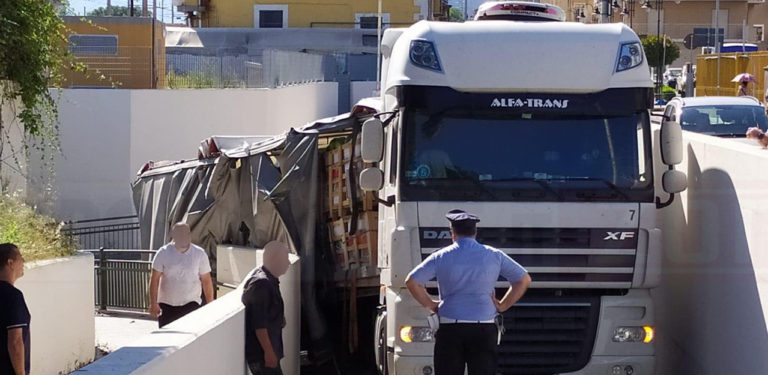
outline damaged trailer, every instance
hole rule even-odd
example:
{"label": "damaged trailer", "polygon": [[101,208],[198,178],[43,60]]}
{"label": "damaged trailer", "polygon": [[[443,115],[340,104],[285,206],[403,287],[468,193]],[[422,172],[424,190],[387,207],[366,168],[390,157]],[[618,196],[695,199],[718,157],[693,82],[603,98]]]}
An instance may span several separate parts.
{"label": "damaged trailer", "polygon": [[[301,347],[316,368],[325,368],[320,373],[343,371],[335,363],[350,363],[345,356],[358,350],[358,316],[364,342],[373,341],[372,327],[379,291],[379,275],[360,274],[359,270],[338,266],[327,228],[330,221],[322,216],[330,210],[320,187],[327,178],[321,152],[341,140],[354,139],[360,131],[361,123],[377,113],[378,100],[368,99],[355,106],[350,113],[317,121],[279,136],[265,137],[212,137],[201,142],[196,160],[149,162],[143,166],[132,186],[135,206],[139,217],[142,248],[158,249],[170,240],[170,229],[175,222],[184,221],[190,225],[194,242],[205,249],[211,261],[214,279],[217,274],[217,246],[228,245],[259,249],[272,240],[285,241],[301,259]],[[349,227],[343,229],[352,235],[356,232],[358,208],[354,178],[357,173],[354,163],[347,163],[345,194],[349,194]],[[373,363],[373,351],[361,354],[364,362]],[[217,282],[218,290],[232,289],[233,285]],[[369,299],[358,308],[358,298]]]}

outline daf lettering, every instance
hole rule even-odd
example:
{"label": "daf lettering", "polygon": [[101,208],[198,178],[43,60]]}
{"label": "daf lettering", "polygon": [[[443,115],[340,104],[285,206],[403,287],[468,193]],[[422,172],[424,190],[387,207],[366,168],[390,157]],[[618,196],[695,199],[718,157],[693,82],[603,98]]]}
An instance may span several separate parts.
{"label": "daf lettering", "polygon": [[635,234],[634,232],[606,232],[607,236],[602,240],[610,240],[621,241],[634,238]]}
{"label": "daf lettering", "polygon": [[423,238],[426,239],[449,239],[451,238],[450,233],[449,231],[441,231],[426,230],[423,234]]}

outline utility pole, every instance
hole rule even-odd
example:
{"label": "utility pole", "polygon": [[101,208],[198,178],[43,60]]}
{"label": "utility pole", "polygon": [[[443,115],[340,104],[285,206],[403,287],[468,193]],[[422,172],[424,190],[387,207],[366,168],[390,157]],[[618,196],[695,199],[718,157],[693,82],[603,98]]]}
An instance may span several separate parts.
{"label": "utility pole", "polygon": [[716,84],[717,82],[716,91],[716,95],[720,95],[720,81],[721,55],[720,57],[721,49],[719,33],[719,18],[720,4],[720,0],[716,0],[715,5],[715,45],[716,43],[715,49],[717,56],[717,67]]}
{"label": "utility pole", "polygon": [[464,19],[465,21],[468,20],[468,0],[464,0]]}
{"label": "utility pole", "polygon": [[130,17],[134,17],[134,0],[129,0],[129,13]]}
{"label": "utility pole", "polygon": [[[151,46],[152,50],[151,55],[151,79],[150,86],[153,90],[157,88],[157,82],[156,61],[155,63],[156,55],[156,34],[156,29],[155,25],[157,12],[156,11],[157,8],[156,5],[157,0],[153,0],[152,23],[151,22],[152,32],[152,41]],[[144,0],[145,2],[148,0]]]}

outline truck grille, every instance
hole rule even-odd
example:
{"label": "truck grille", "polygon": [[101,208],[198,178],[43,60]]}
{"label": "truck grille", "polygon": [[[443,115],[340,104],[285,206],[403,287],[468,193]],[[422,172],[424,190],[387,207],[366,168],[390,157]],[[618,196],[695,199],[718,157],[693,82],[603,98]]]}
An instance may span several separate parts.
{"label": "truck grille", "polygon": [[[637,229],[587,228],[478,228],[477,240],[481,243],[495,247],[505,252],[528,270],[533,280],[531,287],[538,288],[580,288],[603,289],[626,289],[631,287],[635,261],[638,233]],[[440,248],[450,245],[451,241],[448,228],[420,228],[420,240],[423,259]]]}
{"label": "truck grille", "polygon": [[587,365],[593,348],[599,312],[599,297],[587,298],[560,299],[554,303],[525,299],[503,314],[506,331],[502,338],[498,354],[498,373],[506,375],[521,374],[529,375],[540,374],[552,374],[577,371]]}

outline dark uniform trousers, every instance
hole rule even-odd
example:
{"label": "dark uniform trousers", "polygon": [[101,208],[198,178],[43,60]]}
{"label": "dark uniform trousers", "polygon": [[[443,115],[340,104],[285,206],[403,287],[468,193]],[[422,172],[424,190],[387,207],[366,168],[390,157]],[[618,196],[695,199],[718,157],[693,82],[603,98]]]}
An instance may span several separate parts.
{"label": "dark uniform trousers", "polygon": [[492,323],[455,323],[453,324],[441,324],[436,334],[436,341],[434,352],[435,375],[464,375],[465,364],[469,375],[495,375],[497,364],[497,326]]}
{"label": "dark uniform trousers", "polygon": [[268,368],[263,364],[256,362],[252,362],[247,364],[252,375],[283,375],[282,370],[279,363],[277,368]]}

